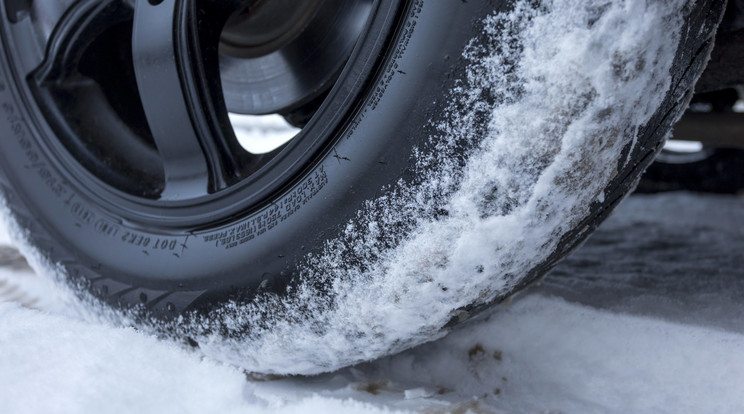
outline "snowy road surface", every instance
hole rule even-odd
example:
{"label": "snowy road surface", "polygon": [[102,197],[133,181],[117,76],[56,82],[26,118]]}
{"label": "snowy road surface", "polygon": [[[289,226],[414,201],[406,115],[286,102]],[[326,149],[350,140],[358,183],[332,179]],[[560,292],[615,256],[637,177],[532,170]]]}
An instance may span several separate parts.
{"label": "snowy road surface", "polygon": [[576,252],[539,285],[494,311],[487,319],[464,326],[444,339],[398,355],[317,377],[265,378],[202,358],[197,352],[134,331],[82,320],[64,302],[64,294],[29,270],[10,250],[0,251],[0,413],[205,412],[235,413],[288,412],[333,413],[421,412],[534,413],[743,413],[744,405],[744,197],[674,194],[632,197]]}

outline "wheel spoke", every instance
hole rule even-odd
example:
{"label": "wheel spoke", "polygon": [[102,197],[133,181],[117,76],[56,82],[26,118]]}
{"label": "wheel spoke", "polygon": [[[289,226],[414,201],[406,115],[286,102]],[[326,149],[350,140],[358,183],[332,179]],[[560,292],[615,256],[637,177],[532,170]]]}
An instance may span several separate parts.
{"label": "wheel spoke", "polygon": [[165,0],[159,3],[148,0],[136,0],[133,33],[133,58],[136,78],[143,107],[156,145],[164,163],[166,182],[162,197],[166,199],[181,199],[194,197],[226,187],[240,179],[240,167],[247,161],[231,128],[222,95],[219,72],[218,44],[221,27],[228,15],[229,2],[198,2],[194,0]]}
{"label": "wheel spoke", "polygon": [[205,157],[190,118],[188,108],[184,99],[175,56],[175,48],[173,38],[173,26],[175,6],[175,0],[168,0],[157,6],[153,6],[146,0],[141,0],[136,3],[133,33],[133,51],[135,72],[140,95],[149,126],[158,150],[164,161],[166,184],[162,197],[168,199],[185,198],[203,193],[208,186],[209,174]]}
{"label": "wheel spoke", "polygon": [[[43,64],[37,71],[36,76],[41,82],[45,81],[62,82],[66,79],[74,76],[78,68],[78,64],[85,50],[103,33],[108,29],[120,23],[131,20],[133,10],[126,3],[119,0],[85,0],[74,3],[64,11],[61,6],[70,1],[63,1],[57,8],[45,7],[34,7],[33,12],[39,14],[48,14],[47,18],[55,20],[54,29],[49,24],[41,29],[44,33],[47,51],[47,56]],[[56,31],[53,37],[48,38],[52,30]]]}

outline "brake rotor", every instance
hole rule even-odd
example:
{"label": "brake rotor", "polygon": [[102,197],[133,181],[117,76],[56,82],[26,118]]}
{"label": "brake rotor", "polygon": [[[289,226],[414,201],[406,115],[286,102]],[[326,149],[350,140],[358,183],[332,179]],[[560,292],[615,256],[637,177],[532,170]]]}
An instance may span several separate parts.
{"label": "brake rotor", "polygon": [[220,70],[225,100],[229,112],[254,115],[292,112],[325,93],[332,85],[346,62],[372,10],[372,0],[261,0],[234,15],[229,19],[221,37],[220,48]]}

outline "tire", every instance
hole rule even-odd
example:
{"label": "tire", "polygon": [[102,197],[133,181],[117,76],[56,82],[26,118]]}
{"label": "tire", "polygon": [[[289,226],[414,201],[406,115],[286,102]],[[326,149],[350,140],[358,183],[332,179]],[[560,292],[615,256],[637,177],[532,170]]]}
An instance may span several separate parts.
{"label": "tire", "polygon": [[[27,2],[8,2],[3,12],[0,78],[1,183],[8,211],[38,269],[66,280],[90,309],[114,310],[112,319],[197,345],[204,353],[251,370],[270,373],[316,373],[389,354],[443,335],[450,327],[507,298],[541,276],[592,232],[625,196],[660,149],[662,139],[689,102],[691,90],[709,55],[724,1],[629,2],[627,10],[608,2],[557,2],[471,0],[466,2],[378,1],[345,66],[326,95],[306,98],[290,118],[311,106],[313,116],[301,134],[267,160],[248,160],[259,166],[239,179],[226,179],[189,198],[189,182],[165,195],[170,173],[151,167],[142,112],[152,126],[154,112],[170,116],[177,109],[146,103],[152,91],[140,86],[140,97],[111,85],[145,82],[149,62],[136,56],[95,79],[100,88],[80,93],[55,88],[70,71],[71,44],[84,38],[53,38],[46,50],[59,60],[35,58],[34,28]],[[594,30],[599,44],[623,29],[642,49],[606,48],[569,61],[585,69],[609,67],[607,78],[590,79],[546,65],[527,65],[528,51],[543,45],[522,40],[540,38],[549,50],[552,38]],[[210,82],[209,69],[178,66],[181,82],[210,98],[224,99]],[[203,129],[222,137],[225,111],[216,100],[187,101],[192,124],[199,124],[193,108],[200,104],[222,124],[207,117]],[[96,11],[107,17],[131,2],[111,0]],[[60,22],[72,28],[71,15],[90,20],[88,10],[68,12]],[[131,30],[131,15],[119,18],[117,30]],[[99,54],[128,48],[101,47],[88,42]],[[644,9],[649,23],[628,16]],[[164,78],[162,95],[177,96],[167,89],[172,79]],[[152,8],[177,5],[179,0],[167,0]],[[103,130],[111,139],[88,139]],[[91,24],[90,32],[97,35],[106,30]],[[524,118],[524,105],[530,105],[532,116]],[[520,122],[502,121],[509,112]],[[580,23],[560,19],[579,15]],[[542,85],[524,80],[554,80]]]}

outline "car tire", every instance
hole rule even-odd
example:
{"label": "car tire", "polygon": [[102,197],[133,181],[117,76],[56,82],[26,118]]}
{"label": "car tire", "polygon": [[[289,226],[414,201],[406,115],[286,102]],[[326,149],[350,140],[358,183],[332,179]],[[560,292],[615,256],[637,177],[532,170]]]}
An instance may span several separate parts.
{"label": "car tire", "polygon": [[[634,187],[640,175],[660,150],[664,136],[688,104],[693,86],[708,57],[724,1],[657,2],[660,8],[676,6],[678,48],[662,77],[666,89],[647,92],[659,95],[645,122],[631,131],[621,115],[619,129],[596,131],[597,140],[573,154],[579,163],[549,184],[554,195],[538,201],[537,211],[550,216],[552,203],[570,205],[549,219],[558,225],[533,246],[516,235],[507,245],[521,254],[498,266],[481,265],[477,258],[459,257],[476,278],[488,273],[490,281],[471,285],[467,276],[450,268],[447,281],[432,283],[427,270],[461,266],[443,253],[420,254],[430,246],[410,247],[418,234],[458,215],[451,202],[468,178],[467,168],[485,143],[495,105],[521,100],[534,85],[503,91],[492,87],[505,79],[489,78],[486,63],[502,57],[500,65],[517,67],[526,45],[518,43],[520,31],[537,30],[530,23],[551,13],[551,7],[573,8],[567,2],[410,0],[374,2],[374,9],[344,69],[299,136],[245,178],[190,199],[163,199],[163,171],[132,167],[151,154],[147,140],[117,147],[79,136],[103,130],[124,140],[144,134],[141,119],[146,109],[116,108],[118,102],[138,102],[112,85],[123,84],[136,90],[129,61],[106,68],[102,58],[91,60],[110,75],[98,79],[67,61],[55,66],[54,61],[75,39],[57,26],[43,49],[30,40],[39,31],[25,2],[9,2],[2,10],[0,55],[0,155],[0,182],[9,214],[39,270],[64,279],[90,307],[114,310],[120,321],[184,340],[206,353],[254,371],[281,373],[316,373],[395,352],[436,337],[532,283],[585,239]],[[526,203],[492,182],[492,189],[472,192],[482,216],[508,216]],[[559,117],[579,117],[595,97],[565,89],[571,103]],[[516,155],[550,157],[558,150],[553,147],[504,154],[497,167],[523,168]],[[587,2],[588,17],[582,30],[591,30],[612,7],[611,2]],[[407,270],[406,282],[375,278],[391,260]],[[649,61],[634,73],[617,61],[617,83],[625,84],[638,74],[655,69]],[[551,165],[539,159],[523,170],[531,187]],[[59,87],[62,78],[95,87],[82,94]],[[59,24],[74,27],[71,17],[92,21],[90,10],[66,13]],[[110,9],[96,10],[106,16],[134,3],[110,0]],[[427,306],[404,303],[413,293],[431,298]],[[133,14],[118,18],[117,30],[131,30]],[[565,196],[599,184],[592,196]],[[364,293],[352,300],[340,294],[347,288]],[[622,114],[630,101],[621,101],[613,108]],[[565,132],[569,125],[553,120],[548,123]],[[109,29],[91,25],[90,32],[97,35]],[[88,42],[100,54],[112,49]],[[432,230],[430,241],[449,235]],[[61,2],[75,8],[93,2]],[[341,306],[357,313],[335,314]],[[515,22],[498,16],[522,16]],[[546,141],[556,131],[545,129]],[[612,172],[599,172],[610,164]]]}

